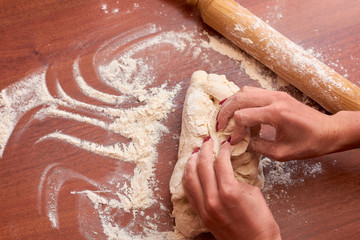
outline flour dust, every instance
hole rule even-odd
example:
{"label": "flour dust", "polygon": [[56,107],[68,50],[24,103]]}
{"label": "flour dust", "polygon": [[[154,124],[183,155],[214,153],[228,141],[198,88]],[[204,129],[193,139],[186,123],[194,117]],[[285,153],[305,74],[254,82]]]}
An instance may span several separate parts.
{"label": "flour dust", "polygon": [[[101,233],[109,239],[174,239],[179,237],[172,230],[172,226],[158,221],[161,216],[170,216],[171,210],[165,207],[159,195],[159,183],[156,179],[155,171],[158,157],[157,146],[161,141],[162,134],[171,134],[174,138],[179,137],[169,132],[165,122],[176,106],[175,98],[181,89],[181,85],[171,72],[160,82],[158,74],[168,70],[159,66],[159,59],[164,58],[169,61],[173,61],[174,56],[185,56],[194,60],[201,59],[205,65],[220,54],[227,57],[239,66],[239,73],[243,72],[266,89],[277,89],[288,84],[274,75],[269,75],[265,66],[235,47],[225,39],[211,36],[207,33],[199,33],[198,29],[188,30],[184,27],[182,31],[165,31],[153,24],[148,24],[104,43],[93,57],[93,67],[102,83],[119,92],[118,95],[106,93],[91,87],[82,73],[81,56],[72,65],[73,79],[83,95],[109,105],[108,107],[95,105],[72,98],[58,81],[55,85],[57,96],[52,96],[48,90],[46,80],[47,69],[43,69],[4,89],[0,93],[0,158],[3,153],[11,134],[19,120],[27,111],[39,106],[43,106],[33,117],[40,120],[52,117],[63,119],[71,119],[80,123],[89,124],[129,139],[129,143],[118,142],[110,145],[103,145],[71,135],[60,130],[42,136],[37,143],[53,139],[102,156],[133,164],[134,168],[131,174],[124,174],[120,168],[105,178],[106,182],[98,182],[70,169],[63,168],[56,164],[48,164],[39,180],[38,193],[38,212],[47,216],[53,228],[60,229],[58,211],[58,198],[61,186],[70,180],[80,179],[89,183],[97,190],[72,191],[70,194],[77,196],[80,204],[91,206],[95,213],[92,217],[80,209],[78,210],[79,230],[87,239],[97,239]],[[301,181],[292,178],[293,169],[286,164],[275,163],[263,160],[265,167],[273,166],[266,178],[265,193],[269,193],[274,185],[290,186]],[[144,52],[166,46],[167,52],[160,56],[148,56]],[[307,165],[309,174],[315,177],[321,173],[321,164]],[[116,9],[103,4],[100,8],[106,14],[117,13]],[[64,109],[80,109],[99,117],[90,117]],[[124,103],[137,102],[139,106],[127,108],[122,107]],[[122,215],[131,219],[126,225],[118,221]],[[104,121],[101,117],[106,117],[110,121]],[[140,7],[134,4],[134,9]],[[142,234],[137,230],[142,228]]]}

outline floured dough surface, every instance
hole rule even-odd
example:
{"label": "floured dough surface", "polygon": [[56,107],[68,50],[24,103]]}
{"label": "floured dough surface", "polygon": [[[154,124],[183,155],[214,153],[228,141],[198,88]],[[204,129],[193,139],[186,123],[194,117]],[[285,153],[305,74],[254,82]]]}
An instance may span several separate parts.
{"label": "floured dough surface", "polygon": [[[208,232],[200,219],[192,208],[185,195],[182,183],[182,177],[186,163],[195,148],[201,146],[205,137],[210,136],[214,142],[214,156],[216,156],[221,144],[232,132],[235,122],[231,120],[227,128],[222,132],[215,132],[216,117],[220,107],[219,102],[239,91],[239,88],[233,83],[228,81],[224,75],[208,74],[203,71],[197,71],[192,76],[189,88],[188,88],[184,104],[182,116],[182,124],[178,156],[178,160],[170,181],[170,191],[172,195],[173,211],[173,215],[175,218],[176,229],[186,237],[193,238],[203,232]],[[259,155],[257,154],[246,152],[250,136],[250,130],[245,139],[232,147],[232,155],[231,159],[235,177],[239,180],[261,188],[263,187],[264,179],[261,163],[259,165]],[[251,130],[251,134],[258,134],[258,131]]]}

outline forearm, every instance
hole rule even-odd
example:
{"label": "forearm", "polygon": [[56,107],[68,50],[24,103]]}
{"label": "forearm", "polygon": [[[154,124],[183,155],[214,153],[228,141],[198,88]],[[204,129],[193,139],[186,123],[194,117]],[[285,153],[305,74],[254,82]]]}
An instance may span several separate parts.
{"label": "forearm", "polygon": [[334,141],[331,143],[333,147],[331,152],[338,152],[352,149],[360,147],[360,111],[341,111],[331,117],[333,122],[333,126],[329,134],[331,139]]}

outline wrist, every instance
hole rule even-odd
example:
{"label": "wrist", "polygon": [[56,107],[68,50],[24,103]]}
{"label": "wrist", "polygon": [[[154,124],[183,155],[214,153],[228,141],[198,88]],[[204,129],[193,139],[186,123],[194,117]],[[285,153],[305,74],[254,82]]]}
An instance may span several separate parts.
{"label": "wrist", "polygon": [[254,240],[279,240],[283,239],[281,237],[280,230],[276,222],[274,222],[271,227],[270,227],[265,231],[261,232]]}
{"label": "wrist", "polygon": [[360,112],[345,111],[341,111],[330,117],[332,122],[331,127],[329,131],[330,149],[330,153],[348,150],[360,147]]}

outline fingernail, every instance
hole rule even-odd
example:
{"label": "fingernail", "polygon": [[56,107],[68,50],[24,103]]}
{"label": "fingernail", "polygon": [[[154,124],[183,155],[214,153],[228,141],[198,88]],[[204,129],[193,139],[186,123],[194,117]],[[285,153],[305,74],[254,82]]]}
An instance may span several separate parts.
{"label": "fingernail", "polygon": [[217,123],[216,121],[216,132],[218,132],[219,128],[218,130],[219,125],[218,121]]}
{"label": "fingernail", "polygon": [[193,152],[192,153],[192,154],[196,153],[200,151],[200,150],[199,146],[198,148],[195,148]]}
{"label": "fingernail", "polygon": [[204,143],[210,140],[211,137],[209,136],[205,138],[203,142]]}
{"label": "fingernail", "polygon": [[221,105],[228,99],[227,98],[223,99],[223,100],[219,102],[219,105]]}

